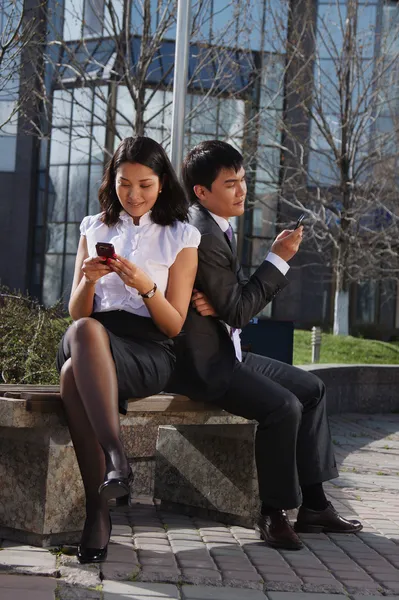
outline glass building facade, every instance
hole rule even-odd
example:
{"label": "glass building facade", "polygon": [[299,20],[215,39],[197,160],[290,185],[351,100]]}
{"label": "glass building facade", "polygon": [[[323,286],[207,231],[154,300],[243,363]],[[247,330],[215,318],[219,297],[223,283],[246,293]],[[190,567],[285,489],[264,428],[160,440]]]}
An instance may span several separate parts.
{"label": "glass building facade", "polygon": [[[97,194],[104,167],[121,139],[141,131],[170,149],[177,0],[150,0],[149,4],[136,0],[47,0],[47,46],[44,52],[44,82],[46,91],[40,123],[40,153],[32,161],[36,192],[29,209],[33,219],[32,250],[29,254],[29,292],[49,306],[60,298],[68,301],[79,237],[79,224],[85,215],[99,212]],[[316,121],[299,113],[295,123],[295,95],[285,94],[295,23],[289,21],[290,11],[300,0],[192,0],[192,28],[189,53],[189,78],[186,101],[184,151],[204,140],[217,138],[231,143],[243,153],[248,176],[248,198],[246,216],[235,224],[243,267],[248,275],[264,260],[276,231],[288,218],[281,206],[284,177],[284,125],[289,114],[300,133],[299,144],[304,146],[305,191],[309,197],[340,182],[335,158]],[[311,70],[309,78],[313,102],[322,99],[323,116],[337,145],[340,137],[340,100],[337,82],[337,65],[349,8],[356,8],[356,30],[353,35],[360,53],[351,102],[357,103],[378,67],[384,71],[378,104],[358,148],[359,160],[369,151],[378,136],[386,136],[385,153],[399,157],[392,133],[397,128],[399,111],[399,2],[394,0],[309,0],[311,19],[307,51]],[[0,176],[15,173],[21,127],[17,128],[19,75],[17,51],[0,85],[0,157]],[[370,323],[395,312],[395,285],[391,283],[374,285],[366,281],[357,287],[352,303],[353,322]],[[312,281],[306,295],[298,289],[307,285],[302,274],[285,300],[287,319],[315,313],[308,298],[324,297],[319,321],[326,322],[331,318],[325,293],[331,282]],[[0,29],[4,31],[11,6],[18,6],[13,0],[0,0]],[[149,19],[143,13],[143,6],[150,7]],[[264,314],[271,315],[270,304]],[[313,285],[321,288],[314,294]]]}
{"label": "glass building facade", "polygon": [[[69,295],[81,220],[87,214],[99,212],[97,193],[104,166],[121,139],[135,133],[136,111],[132,96],[122,78],[116,50],[115,23],[123,23],[127,2],[114,2],[114,23],[102,0],[65,0],[52,6],[54,26],[51,30],[52,39],[63,39],[56,56],[48,49],[47,71],[48,91],[52,99],[52,118],[47,138],[42,145],[35,233],[35,249],[32,270],[33,291],[48,305]],[[257,135],[258,160],[250,160],[249,175],[251,183],[250,210],[246,218],[245,233],[255,238],[246,251],[244,265],[250,272],[262,261],[275,231],[275,201],[279,175],[279,144],[281,135],[277,127],[283,104],[283,84],[287,7],[286,0],[250,0],[241,1],[209,0],[193,4],[193,20],[189,62],[189,84],[186,103],[185,151],[206,139],[224,139],[251,157],[251,150],[246,151],[246,139],[254,133],[249,120],[262,109],[262,119]],[[171,128],[176,2],[151,0],[151,30],[153,36],[161,26],[164,30],[159,46],[152,56],[145,78],[144,134],[157,140],[169,149]],[[140,10],[142,3],[132,0],[129,9],[131,13],[130,51],[131,69],[140,60],[143,20]],[[261,62],[263,67],[261,80],[253,75]]]}

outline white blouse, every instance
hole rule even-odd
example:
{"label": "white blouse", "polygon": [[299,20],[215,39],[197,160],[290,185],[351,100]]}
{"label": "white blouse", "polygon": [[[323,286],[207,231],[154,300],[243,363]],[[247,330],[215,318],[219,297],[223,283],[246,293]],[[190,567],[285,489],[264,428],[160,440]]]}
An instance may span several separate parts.
{"label": "white blouse", "polygon": [[[198,247],[201,239],[201,234],[193,225],[176,221],[172,226],[163,226],[153,223],[149,212],[141,217],[139,225],[135,225],[131,216],[121,210],[119,221],[114,225],[108,226],[99,219],[103,213],[83,218],[80,228],[80,233],[86,237],[89,256],[93,257],[97,256],[95,247],[97,242],[108,242],[114,244],[115,252],[135,264],[149,275],[157,285],[164,296],[168,283],[169,269],[182,249],[189,247]],[[142,298],[135,289],[124,284],[116,273],[110,273],[98,280],[95,286],[94,312],[102,312],[116,310],[122,310],[146,317],[151,317]]]}

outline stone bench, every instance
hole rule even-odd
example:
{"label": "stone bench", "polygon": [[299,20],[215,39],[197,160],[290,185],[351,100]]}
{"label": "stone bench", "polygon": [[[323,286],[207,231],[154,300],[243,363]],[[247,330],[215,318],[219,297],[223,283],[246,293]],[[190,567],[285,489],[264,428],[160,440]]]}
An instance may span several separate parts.
{"label": "stone bench", "polygon": [[[257,484],[253,448],[255,425],[245,419],[231,415],[206,403],[195,402],[184,396],[173,394],[160,394],[155,396],[130,400],[127,415],[121,415],[122,440],[135,474],[133,492],[135,496],[151,496],[159,499],[162,507],[219,519],[226,522],[249,525],[258,508]],[[84,493],[74,451],[64,415],[58,386],[0,385],[0,537],[43,546],[71,543],[79,540],[84,518]]]}

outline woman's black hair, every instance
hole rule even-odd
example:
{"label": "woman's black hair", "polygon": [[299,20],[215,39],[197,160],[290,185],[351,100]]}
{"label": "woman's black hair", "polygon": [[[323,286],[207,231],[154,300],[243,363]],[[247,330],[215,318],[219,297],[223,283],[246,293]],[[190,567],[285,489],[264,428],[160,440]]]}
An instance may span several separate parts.
{"label": "woman's black hair", "polygon": [[195,146],[187,155],[183,163],[182,176],[187,193],[192,203],[199,202],[193,188],[197,185],[202,185],[211,191],[212,184],[216,179],[223,168],[228,169],[234,169],[236,174],[243,165],[243,157],[234,147],[225,142],[217,140],[204,141]]}
{"label": "woman's black hair", "polygon": [[153,222],[160,225],[170,225],[177,221],[187,221],[189,205],[183,188],[179,182],[176,174],[165,151],[159,143],[148,137],[139,136],[135,137],[129,137],[122,140],[106,168],[99,191],[99,199],[101,208],[104,212],[102,219],[105,224],[109,226],[114,224],[118,221],[120,212],[123,208],[117,196],[115,183],[117,170],[122,163],[138,163],[151,169],[159,178],[162,184],[162,191],[152,209],[151,216]]}

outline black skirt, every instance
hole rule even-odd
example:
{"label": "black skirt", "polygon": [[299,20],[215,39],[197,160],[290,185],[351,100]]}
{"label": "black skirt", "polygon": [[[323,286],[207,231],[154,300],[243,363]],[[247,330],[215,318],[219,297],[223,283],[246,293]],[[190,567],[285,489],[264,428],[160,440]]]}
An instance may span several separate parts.
{"label": "black skirt", "polygon": [[[175,355],[173,349],[173,342],[158,329],[151,318],[141,317],[125,311],[115,311],[94,313],[90,316],[102,323],[108,333],[112,355],[115,363],[118,384],[119,400],[119,412],[123,414],[127,412],[128,399],[134,397],[144,397],[158,393],[164,390],[173,372],[175,364]],[[63,365],[70,357],[66,354],[63,337],[59,345],[56,360],[59,373]]]}

